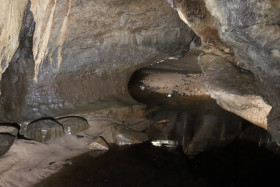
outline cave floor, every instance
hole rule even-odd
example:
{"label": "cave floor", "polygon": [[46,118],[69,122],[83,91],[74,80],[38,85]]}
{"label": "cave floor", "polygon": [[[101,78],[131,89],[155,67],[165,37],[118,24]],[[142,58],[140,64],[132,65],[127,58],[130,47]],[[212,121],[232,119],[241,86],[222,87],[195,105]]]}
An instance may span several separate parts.
{"label": "cave floor", "polygon": [[42,181],[34,186],[131,186],[194,186],[198,187],[209,186],[239,186],[267,186],[278,183],[277,171],[280,165],[279,157],[253,143],[242,140],[238,140],[225,147],[205,152],[200,154],[194,158],[190,158],[184,155],[181,149],[171,149],[153,146],[149,143],[145,143],[133,146],[125,150],[113,149],[98,157],[94,157],[89,153],[80,156],[72,159],[72,165],[64,167],[61,171]]}

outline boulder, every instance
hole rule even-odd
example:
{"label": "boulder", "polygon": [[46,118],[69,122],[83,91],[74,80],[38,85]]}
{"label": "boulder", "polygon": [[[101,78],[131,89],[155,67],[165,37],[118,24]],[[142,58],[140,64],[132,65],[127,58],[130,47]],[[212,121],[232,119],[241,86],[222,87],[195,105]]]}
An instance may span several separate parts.
{"label": "boulder", "polygon": [[205,75],[206,79],[206,83],[208,87],[211,92],[211,97],[215,99],[220,106],[226,110],[232,112],[256,125],[257,125],[267,130],[268,116],[270,111],[272,107],[267,102],[262,96],[259,90],[258,91],[257,83],[254,77],[251,73],[239,70],[231,63],[227,59],[220,56],[207,54],[200,56],[200,65]]}
{"label": "boulder", "polygon": [[77,133],[85,130],[89,128],[89,125],[86,119],[83,118],[78,116],[68,116],[64,117],[61,117],[56,119],[56,121],[62,125],[63,125],[64,129],[66,134],[77,134]]}
{"label": "boulder", "polygon": [[28,124],[26,131],[24,136],[30,139],[38,141],[43,143],[55,138],[63,136],[65,134],[64,131],[64,127],[59,123],[53,119],[39,119],[37,120],[32,122]]}

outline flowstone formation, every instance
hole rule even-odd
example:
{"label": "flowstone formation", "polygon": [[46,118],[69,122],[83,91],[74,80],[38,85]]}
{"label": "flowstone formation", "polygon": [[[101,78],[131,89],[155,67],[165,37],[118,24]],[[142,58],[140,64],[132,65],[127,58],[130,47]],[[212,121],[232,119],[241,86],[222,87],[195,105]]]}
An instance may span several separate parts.
{"label": "flowstone formation", "polygon": [[246,1],[236,0],[175,0],[174,3],[182,20],[184,20],[202,40],[202,48],[206,53],[200,57],[199,62],[207,78],[207,84],[210,90],[212,97],[216,99],[219,105],[228,110],[260,126],[269,130],[276,142],[280,143],[279,128],[279,95],[280,91],[279,86],[279,72],[280,24],[280,2],[276,0],[269,1],[245,0]]}

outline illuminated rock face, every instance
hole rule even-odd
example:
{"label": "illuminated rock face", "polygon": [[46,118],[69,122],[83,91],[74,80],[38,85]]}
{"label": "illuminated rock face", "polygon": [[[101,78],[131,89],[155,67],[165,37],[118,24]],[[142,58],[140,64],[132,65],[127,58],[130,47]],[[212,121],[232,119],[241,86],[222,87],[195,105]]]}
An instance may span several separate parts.
{"label": "illuminated rock face", "polygon": [[[129,103],[136,103],[130,97],[127,91],[127,85],[130,77],[136,69],[170,56],[182,56],[188,49],[194,34],[180,19],[176,11],[165,1],[157,0],[153,1],[145,0],[130,1],[126,0],[100,0],[96,1],[84,0],[29,0],[10,3],[1,8],[5,9],[5,13],[12,21],[13,25],[1,24],[1,36],[13,39],[14,48],[8,49],[7,43],[11,44],[13,41],[1,42],[1,49],[9,50],[9,53],[5,52],[1,57],[2,68],[0,120],[4,122],[15,122],[19,123],[47,116],[55,117],[73,113],[101,109],[124,102]],[[12,29],[14,33],[9,33],[7,28]],[[8,6],[15,7],[9,11]]]}
{"label": "illuminated rock face", "polygon": [[280,38],[280,2],[276,0],[271,1],[267,0],[262,1],[248,0],[243,1],[239,0],[200,0],[196,1],[192,0],[176,0],[174,1],[181,19],[187,23],[202,40],[202,47],[206,53],[200,59],[200,64],[207,77],[207,84],[209,87],[213,98],[217,100],[218,104],[227,110],[231,111],[258,125],[268,129],[271,133],[276,141],[280,142],[278,132],[279,126],[278,122],[280,105],[279,95],[280,91],[279,78],[279,64],[280,60],[279,56]]}

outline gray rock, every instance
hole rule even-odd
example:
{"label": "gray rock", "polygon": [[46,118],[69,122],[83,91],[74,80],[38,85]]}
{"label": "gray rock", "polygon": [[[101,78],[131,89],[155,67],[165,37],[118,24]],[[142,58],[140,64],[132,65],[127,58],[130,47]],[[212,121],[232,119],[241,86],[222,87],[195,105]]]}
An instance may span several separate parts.
{"label": "gray rock", "polygon": [[241,117],[267,130],[268,116],[272,106],[268,104],[262,96],[257,86],[257,82],[253,75],[247,72],[243,72],[237,68],[225,58],[219,56],[207,54],[200,56],[199,61],[201,67],[204,73],[206,78],[206,82],[211,93],[211,97],[215,99],[220,106],[226,110],[232,112]]}
{"label": "gray rock", "polygon": [[255,75],[257,81],[257,85],[260,89],[261,93],[272,106],[273,107],[268,117],[268,128],[276,141],[280,144],[280,132],[271,132],[280,128],[279,118],[280,106],[280,37],[280,0],[265,0],[256,2],[251,0],[247,1],[236,0],[232,1],[222,0],[205,0],[207,8],[216,19],[220,36],[227,44],[233,48],[238,59],[238,63]]}
{"label": "gray rock", "polygon": [[[258,118],[258,113],[262,116],[267,116],[266,122],[269,130],[273,135],[275,140],[280,140],[280,132],[271,132],[280,128],[280,124],[278,122],[280,110],[280,54],[279,50],[280,46],[280,0],[268,0],[258,1],[248,0],[244,1],[240,0],[199,0],[195,1],[191,0],[176,0],[174,1],[181,19],[187,23],[201,39],[202,43],[202,48],[206,53],[224,58],[236,67],[246,71],[248,75],[252,73],[255,79],[254,84],[257,91],[256,95],[262,96],[261,100],[263,100],[273,107],[267,115],[267,110],[262,110],[260,104],[259,107],[256,101],[253,105],[250,101],[248,107],[256,105],[252,107],[261,111],[256,110],[255,117]],[[215,97],[221,95],[225,96],[225,94],[215,93],[216,89],[212,89],[211,93],[222,107],[230,109],[226,105],[234,105],[238,98]],[[233,80],[229,82],[231,85],[235,84],[235,90],[242,90],[247,80],[242,77],[237,77],[237,81]],[[220,75],[228,73],[226,68],[221,68],[222,70],[214,68],[214,72],[219,70]],[[232,92],[233,89],[229,87],[231,90],[224,89],[224,92]],[[211,82],[210,86],[217,83]],[[217,82],[223,82],[216,79]],[[275,137],[278,133],[279,137]],[[279,127],[275,128],[278,124]],[[273,127],[269,127],[271,124]]]}

